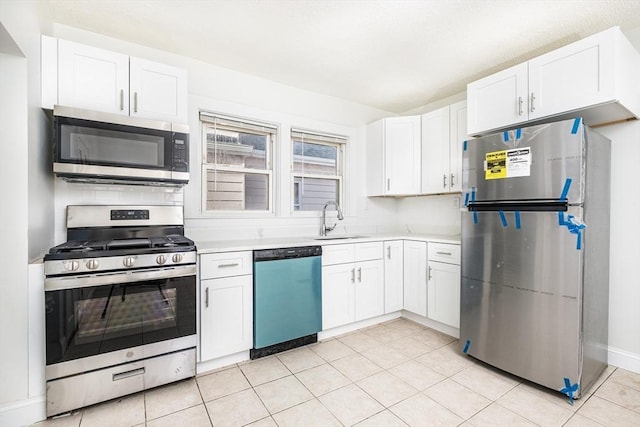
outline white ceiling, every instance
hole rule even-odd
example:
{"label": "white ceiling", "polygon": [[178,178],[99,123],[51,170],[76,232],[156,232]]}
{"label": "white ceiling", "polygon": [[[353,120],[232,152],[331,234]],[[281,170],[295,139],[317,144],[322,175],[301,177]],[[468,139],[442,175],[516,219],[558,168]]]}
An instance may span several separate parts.
{"label": "white ceiling", "polygon": [[338,97],[392,112],[400,113],[463,91],[468,82],[614,25],[619,25],[623,31],[640,28],[640,0],[416,0],[410,1],[324,0],[44,0],[45,9],[55,22],[199,59],[209,63],[312,91]]}

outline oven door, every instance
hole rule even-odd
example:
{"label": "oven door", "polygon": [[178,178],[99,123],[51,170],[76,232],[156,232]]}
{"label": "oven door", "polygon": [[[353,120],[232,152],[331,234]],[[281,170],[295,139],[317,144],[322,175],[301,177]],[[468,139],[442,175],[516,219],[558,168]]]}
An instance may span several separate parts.
{"label": "oven door", "polygon": [[166,122],[150,122],[148,127],[140,127],[130,123],[109,122],[75,117],[55,116],[54,126],[55,128],[54,171],[57,175],[67,177],[84,177],[122,179],[165,182],[188,182],[189,175],[188,152],[188,134],[173,131],[173,124]]}
{"label": "oven door", "polygon": [[78,276],[74,278],[47,278],[45,282],[47,380],[184,349],[196,346],[196,286],[195,265],[179,267]]}

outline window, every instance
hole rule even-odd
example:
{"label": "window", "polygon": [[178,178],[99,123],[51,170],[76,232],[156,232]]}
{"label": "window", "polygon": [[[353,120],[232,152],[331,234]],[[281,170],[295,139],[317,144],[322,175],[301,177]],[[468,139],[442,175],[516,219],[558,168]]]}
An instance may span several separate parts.
{"label": "window", "polygon": [[273,163],[273,149],[277,128],[270,124],[259,123],[202,112],[200,116],[203,132],[203,153],[202,160],[203,182],[203,211],[272,211]]}
{"label": "window", "polygon": [[292,151],[293,211],[320,211],[327,201],[333,200],[342,205],[343,190],[344,156],[344,146],[347,141],[346,137],[293,129],[291,130]]}

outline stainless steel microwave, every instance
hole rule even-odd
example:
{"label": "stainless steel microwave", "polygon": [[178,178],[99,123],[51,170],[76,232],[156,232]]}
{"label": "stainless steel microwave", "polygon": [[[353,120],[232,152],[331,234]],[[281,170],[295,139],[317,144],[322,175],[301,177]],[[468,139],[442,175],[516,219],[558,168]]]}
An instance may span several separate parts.
{"label": "stainless steel microwave", "polygon": [[157,121],[100,112],[57,106],[53,110],[54,120],[54,156],[53,171],[58,176],[71,181],[96,182],[115,182],[166,185],[183,185],[189,182],[189,140],[188,125]]}

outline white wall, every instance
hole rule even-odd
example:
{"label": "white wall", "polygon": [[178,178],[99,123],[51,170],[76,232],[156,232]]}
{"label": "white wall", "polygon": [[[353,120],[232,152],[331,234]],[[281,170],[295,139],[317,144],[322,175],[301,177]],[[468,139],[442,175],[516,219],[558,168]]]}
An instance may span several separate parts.
{"label": "white wall", "polygon": [[640,159],[640,121],[635,121],[595,129],[611,140],[612,155],[611,164],[611,189],[610,256],[609,333],[610,363],[640,373],[640,279],[638,279],[637,265],[640,258],[640,247],[638,243],[640,236],[640,187],[638,181],[638,159]]}
{"label": "white wall", "polygon": [[[17,425],[40,420],[44,414],[43,386],[33,388],[29,380],[29,346],[36,343],[41,334],[30,334],[29,314],[30,271],[28,267],[29,260],[40,257],[53,241],[53,183],[46,168],[50,169],[46,116],[40,108],[40,34],[47,24],[41,19],[39,2],[31,1],[12,2],[0,1],[0,51],[9,53],[2,56],[0,67],[0,135],[4,162],[0,174],[6,193],[0,221],[4,238],[11,243],[11,250],[2,252],[0,268],[3,272],[0,282],[0,376],[0,425]],[[42,316],[45,308],[38,304],[32,312]],[[35,348],[38,357],[43,350],[43,341]],[[42,284],[42,276],[36,273],[35,284]],[[38,324],[36,330],[42,330],[44,325]],[[9,45],[15,46],[7,51]],[[36,410],[32,406],[36,401]]]}

